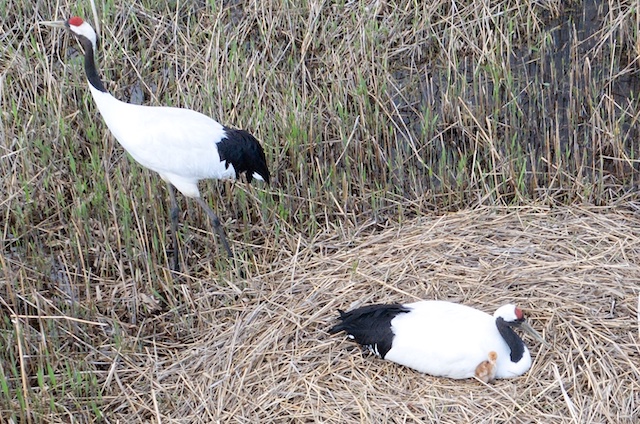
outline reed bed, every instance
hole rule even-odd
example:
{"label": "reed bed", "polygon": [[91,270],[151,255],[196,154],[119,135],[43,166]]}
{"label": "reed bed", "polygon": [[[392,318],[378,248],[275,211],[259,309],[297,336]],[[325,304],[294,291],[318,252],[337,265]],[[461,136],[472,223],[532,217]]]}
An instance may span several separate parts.
{"label": "reed bed", "polygon": [[[167,1],[97,2],[101,33],[98,62],[108,90],[122,100],[150,105],[170,105],[194,108],[228,125],[251,130],[263,143],[273,176],[273,185],[202,182],[201,191],[221,217],[246,278],[240,279],[225,258],[199,208],[181,197],[180,275],[168,271],[169,208],[164,183],[130,159],[107,131],[89,94],[77,44],[63,32],[42,28],[36,22],[81,15],[94,24],[88,1],[50,3],[7,0],[0,3],[0,259],[0,422],[141,422],[638,422],[640,418],[640,371],[638,155],[640,148],[640,21],[636,3],[627,1],[303,1]],[[340,310],[371,302],[408,302],[425,298],[448,299],[491,312],[506,301],[519,304],[552,347],[529,343],[535,363],[525,376],[491,385],[435,378],[365,355],[343,336],[326,334]]]}
{"label": "reed bed", "polygon": [[[635,422],[640,412],[640,347],[637,303],[640,277],[638,208],[559,207],[554,209],[525,207],[521,208],[484,208],[416,219],[399,226],[371,228],[347,238],[321,233],[313,240],[291,240],[281,248],[287,254],[238,287],[236,281],[202,279],[180,287],[182,301],[172,307],[155,304],[150,293],[120,293],[120,283],[106,281],[92,288],[106,295],[90,316],[86,305],[75,305],[87,313],[83,322],[57,312],[50,300],[41,299],[30,316],[12,317],[21,338],[23,357],[15,364],[26,371],[40,363],[79,362],[92,366],[96,407],[106,422],[406,422],[417,421],[460,422]],[[488,385],[472,380],[458,381],[427,376],[365,354],[344,336],[330,336],[326,330],[335,322],[337,311],[372,302],[408,302],[427,298],[461,302],[490,312],[510,301],[523,308],[533,326],[547,339],[549,348],[527,340],[535,362],[525,376]],[[71,397],[61,388],[45,384],[31,389],[38,392],[38,410],[51,403],[55,408],[40,417],[54,423],[81,411],[84,400]],[[143,304],[146,312],[135,326],[109,309],[116,302]],[[43,351],[56,335],[75,341],[62,357]],[[22,284],[34,284],[26,277]]]}

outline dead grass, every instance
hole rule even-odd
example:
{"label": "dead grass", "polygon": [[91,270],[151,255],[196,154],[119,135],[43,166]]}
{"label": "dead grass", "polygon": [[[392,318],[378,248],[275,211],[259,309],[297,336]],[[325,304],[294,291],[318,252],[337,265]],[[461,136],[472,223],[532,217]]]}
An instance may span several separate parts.
{"label": "dead grass", "polygon": [[[98,2],[103,37],[99,60],[108,89],[121,100],[192,107],[231,125],[251,130],[264,143],[275,179],[271,188],[209,181],[202,188],[221,216],[249,278],[237,280],[219,254],[205,216],[182,200],[181,260],[185,274],[173,281],[167,270],[168,201],[163,182],[130,160],[105,129],[89,96],[75,43],[66,35],[37,27],[36,21],[91,14],[86,4],[6,0],[0,10],[0,208],[0,422],[372,422],[640,422],[638,297],[640,256],[637,184],[640,142],[638,9],[629,1],[358,1]],[[362,355],[351,342],[325,334],[340,309],[376,301],[406,302],[424,298],[449,299],[491,311],[506,301],[519,303],[554,349],[531,345],[535,363],[527,376],[490,385],[433,378]]]}
{"label": "dead grass", "polygon": [[[171,357],[167,378],[184,389],[182,373],[196,376],[201,369],[200,389],[192,379],[194,389],[205,402],[182,409],[184,415],[193,411],[196,418],[207,411],[213,417],[243,421],[277,421],[283,417],[303,421],[332,422],[404,422],[418,419],[448,422],[538,422],[549,421],[596,422],[634,422],[640,414],[639,346],[634,324],[640,269],[632,258],[639,253],[637,212],[571,208],[551,211],[528,209],[514,210],[485,209],[425,219],[345,241],[322,239],[301,247],[289,262],[274,264],[273,275],[251,281],[236,309],[212,312],[213,328],[203,329],[211,341]],[[352,343],[326,334],[338,308],[348,308],[375,301],[409,301],[432,297],[466,303],[491,311],[504,302],[516,302],[527,309],[531,320],[553,346],[552,350],[533,345],[535,365],[525,377],[486,387],[474,382],[458,382],[428,377],[363,355]],[[226,343],[218,342],[223,333]]]}
{"label": "dead grass", "polygon": [[[414,421],[463,422],[600,422],[635,423],[640,415],[640,342],[636,325],[640,274],[640,220],[636,204],[627,208],[486,208],[418,219],[397,227],[371,229],[348,238],[325,233],[312,240],[290,238],[282,246],[283,257],[261,269],[242,289],[233,288],[233,281],[200,280],[180,287],[185,300],[179,305],[150,313],[136,325],[128,325],[107,311],[90,316],[94,323],[74,322],[78,339],[90,333],[89,363],[105,364],[92,371],[98,382],[102,411],[107,422],[337,422],[401,422]],[[456,381],[431,377],[364,355],[351,341],[325,333],[336,317],[336,310],[378,301],[407,302],[425,298],[444,299],[468,304],[490,312],[505,302],[515,302],[527,311],[531,324],[553,345],[550,349],[528,341],[535,361],[526,376],[486,386],[474,381]],[[38,354],[35,345],[51,336],[21,317],[25,342],[34,344],[27,357]],[[33,311],[40,321],[48,321],[61,332],[73,324],[43,307]],[[64,414],[45,415],[49,422],[64,420]],[[144,303],[146,294],[137,293],[138,302]],[[99,285],[93,289],[106,292],[110,289]]]}

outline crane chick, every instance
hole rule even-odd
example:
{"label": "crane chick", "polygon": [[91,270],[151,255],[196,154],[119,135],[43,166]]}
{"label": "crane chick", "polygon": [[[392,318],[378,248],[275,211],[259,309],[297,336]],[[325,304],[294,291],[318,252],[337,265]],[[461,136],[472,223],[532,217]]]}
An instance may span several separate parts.
{"label": "crane chick", "polygon": [[492,383],[495,379],[497,368],[497,354],[494,350],[488,353],[488,359],[482,362],[476,367],[474,376],[485,383]]}

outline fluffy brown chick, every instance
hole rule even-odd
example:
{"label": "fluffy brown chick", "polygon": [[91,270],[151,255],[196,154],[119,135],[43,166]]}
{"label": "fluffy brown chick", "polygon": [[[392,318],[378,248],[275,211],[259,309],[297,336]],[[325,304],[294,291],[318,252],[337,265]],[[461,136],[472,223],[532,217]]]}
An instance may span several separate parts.
{"label": "fluffy brown chick", "polygon": [[488,353],[488,360],[483,361],[476,367],[475,372],[475,377],[482,381],[486,383],[490,383],[494,381],[497,369],[496,362],[497,364],[497,354],[494,350]]}

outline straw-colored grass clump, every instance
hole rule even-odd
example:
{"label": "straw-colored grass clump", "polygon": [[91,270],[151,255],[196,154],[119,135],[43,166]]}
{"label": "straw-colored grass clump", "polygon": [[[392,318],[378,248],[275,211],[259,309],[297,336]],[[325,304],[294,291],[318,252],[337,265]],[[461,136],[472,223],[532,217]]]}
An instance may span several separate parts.
{"label": "straw-colored grass clump", "polygon": [[[97,2],[101,33],[98,61],[106,87],[119,99],[149,105],[173,105],[199,110],[226,125],[250,130],[263,144],[273,177],[271,186],[221,182],[202,183],[202,193],[219,214],[247,279],[238,279],[210,233],[207,218],[181,196],[180,263],[183,274],[173,277],[170,272],[168,195],[160,178],[137,165],[112,138],[90,98],[76,41],[66,33],[42,28],[36,22],[81,15],[97,27],[87,3],[10,1],[0,2],[0,378],[0,421],[109,423],[280,422],[640,422],[640,320],[638,313],[640,246],[638,188],[640,137],[638,9],[632,1],[377,1],[171,1]],[[491,312],[505,302],[517,303],[553,347],[543,347],[527,339],[535,361],[526,376],[489,385],[430,377],[363,354],[341,335],[328,336],[338,311],[373,302],[408,302],[420,299],[447,299]]]}
{"label": "straw-colored grass clump", "polygon": [[[404,422],[416,420],[454,422],[635,422],[640,412],[640,347],[636,324],[640,250],[639,219],[635,211],[586,208],[531,209],[486,209],[410,221],[401,227],[376,230],[346,240],[324,237],[289,246],[288,255],[248,282],[246,290],[221,289],[221,282],[202,282],[199,286],[183,287],[189,302],[178,325],[166,326],[168,312],[146,319],[143,330],[133,328],[125,334],[122,347],[94,346],[110,365],[101,376],[107,409],[133,423],[154,419],[164,422],[220,421],[227,422]],[[461,302],[490,312],[507,301],[522,306],[533,324],[553,347],[543,347],[527,339],[535,363],[523,377],[486,386],[474,380],[458,381],[432,377],[363,354],[356,345],[340,336],[329,336],[326,331],[336,318],[336,308],[349,308],[371,302],[406,302],[427,298]]]}

